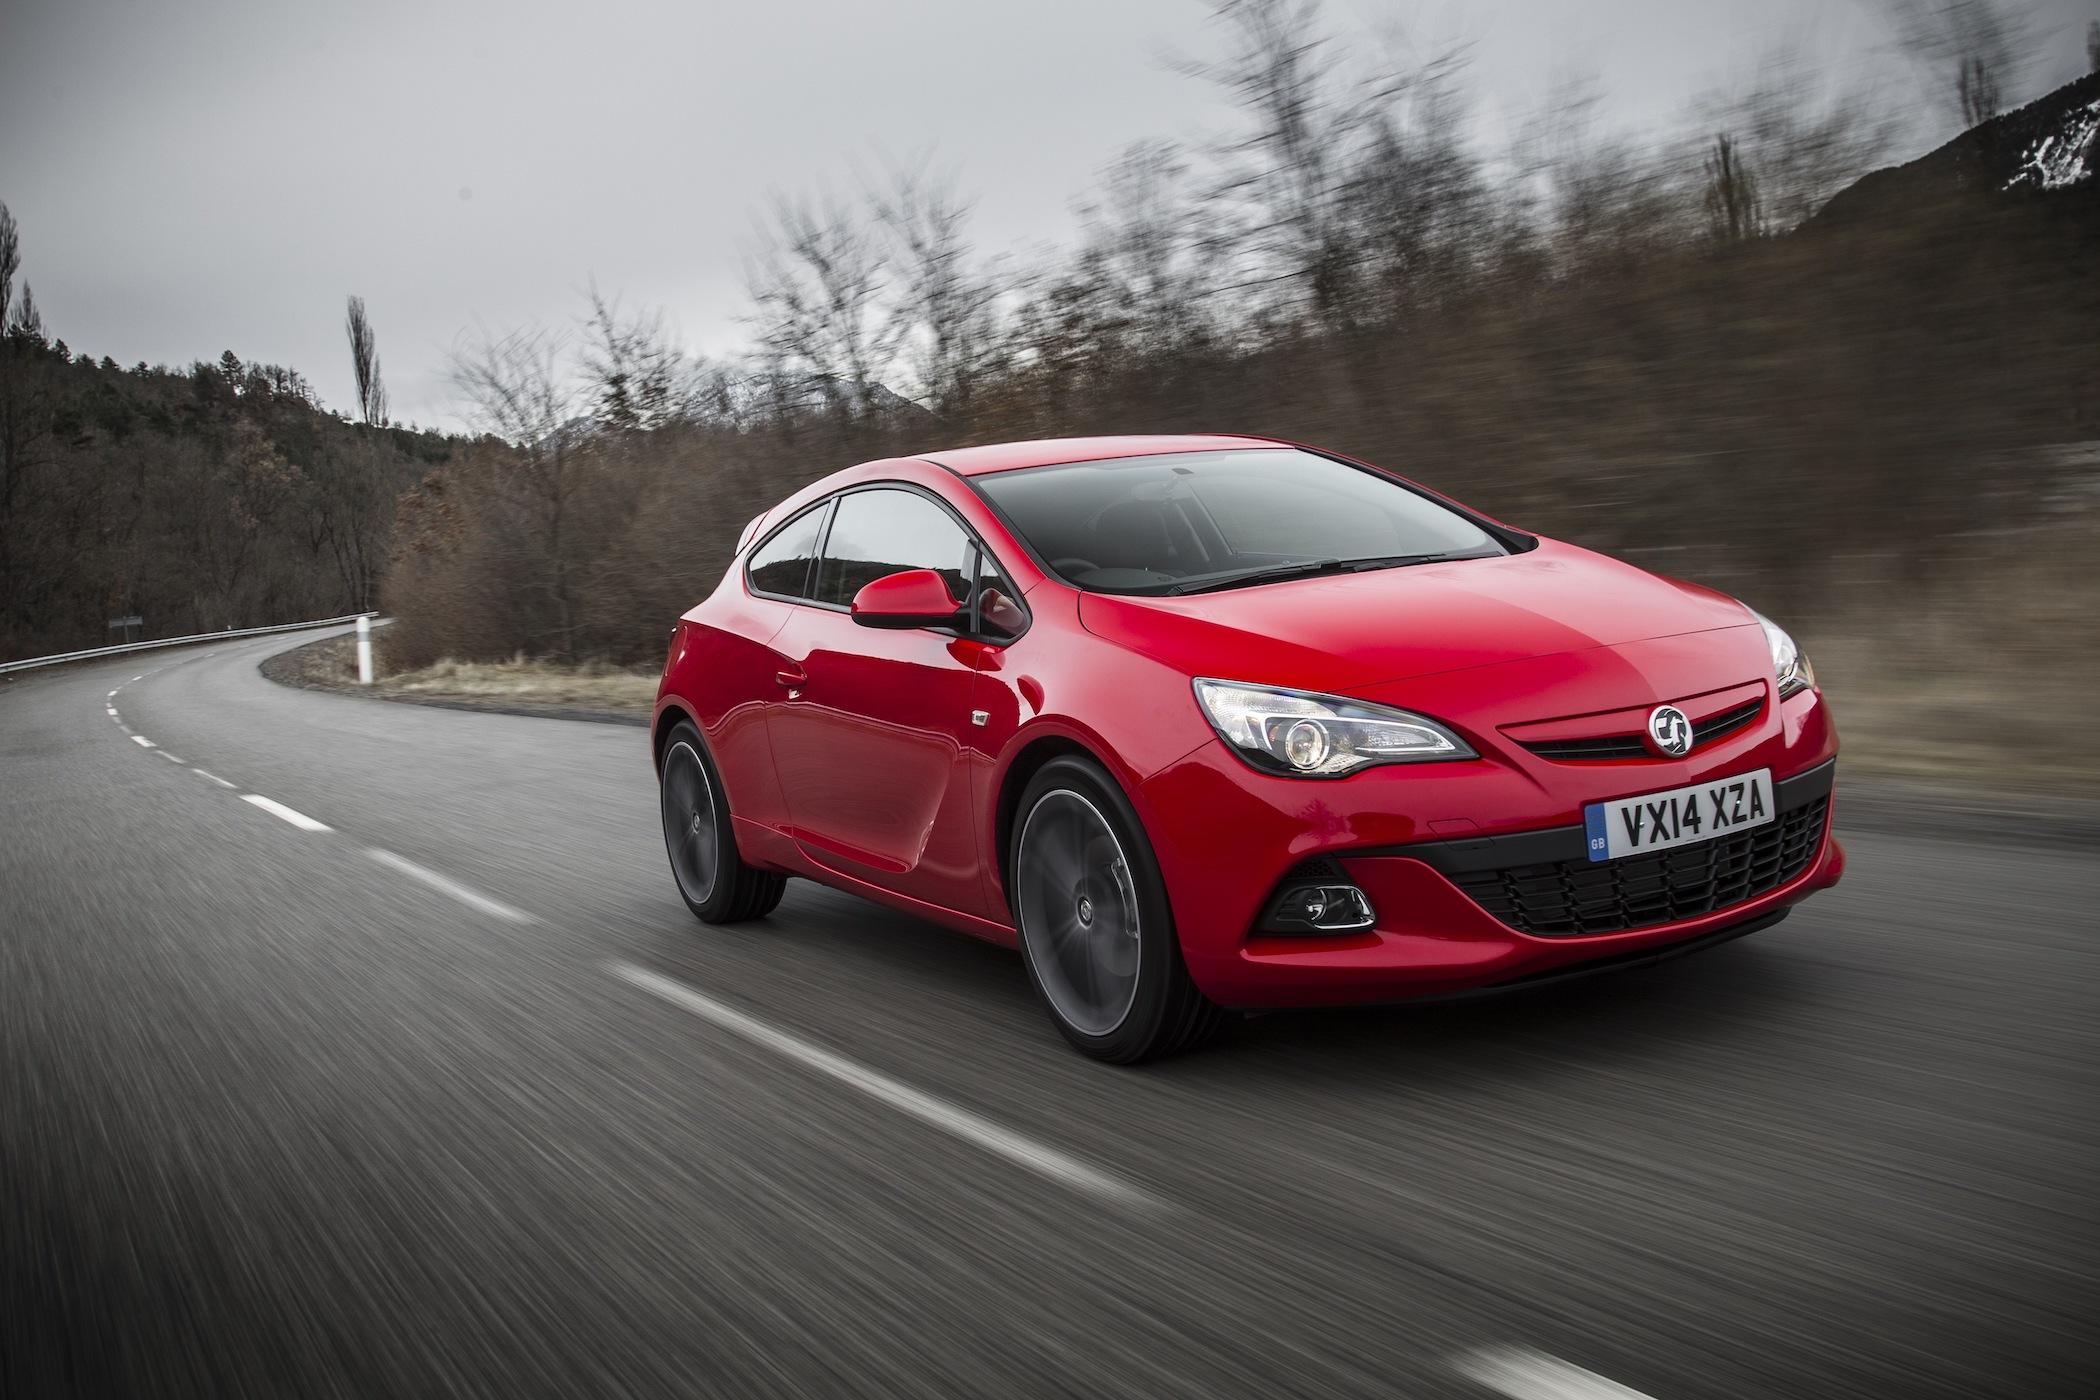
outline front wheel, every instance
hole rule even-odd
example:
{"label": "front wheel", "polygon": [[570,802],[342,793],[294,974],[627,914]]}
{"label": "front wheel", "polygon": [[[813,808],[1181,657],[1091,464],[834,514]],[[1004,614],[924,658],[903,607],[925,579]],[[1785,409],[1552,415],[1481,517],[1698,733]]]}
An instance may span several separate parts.
{"label": "front wheel", "polygon": [[668,856],[678,888],[690,910],[705,923],[724,924],[763,916],[780,904],[786,877],[746,865],[737,850],[727,802],[718,775],[695,726],[680,721],[669,734],[659,772],[661,809]]}
{"label": "front wheel", "polygon": [[1091,761],[1059,757],[1033,776],[1021,800],[1012,836],[1009,895],[1030,979],[1061,1032],[1076,1048],[1096,1058],[1123,1065],[1178,1052],[1210,1036],[1225,1015],[1192,984],[1183,961],[1161,875],[1134,809],[1109,776]]}

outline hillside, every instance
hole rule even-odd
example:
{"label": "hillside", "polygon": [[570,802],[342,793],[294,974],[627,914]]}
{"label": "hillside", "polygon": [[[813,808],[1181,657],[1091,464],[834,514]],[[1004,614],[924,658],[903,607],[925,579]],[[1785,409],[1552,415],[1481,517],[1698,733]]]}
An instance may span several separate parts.
{"label": "hillside", "polygon": [[1811,223],[1811,227],[1829,227],[1913,216],[1920,210],[1953,202],[2017,197],[2046,199],[2085,218],[2100,211],[2100,179],[2093,178],[2100,165],[2100,72],[2070,83],[2018,109],[1972,128],[1935,150],[1905,164],[1871,172],[1833,197]]}

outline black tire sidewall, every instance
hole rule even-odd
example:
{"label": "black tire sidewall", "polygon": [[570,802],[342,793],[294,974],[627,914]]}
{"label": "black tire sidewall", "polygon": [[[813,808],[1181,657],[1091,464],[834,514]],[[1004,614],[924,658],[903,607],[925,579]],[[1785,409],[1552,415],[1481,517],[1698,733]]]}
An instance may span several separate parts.
{"label": "black tire sidewall", "polygon": [[[673,883],[692,912],[706,922],[720,922],[731,914],[743,867],[735,845],[730,812],[719,772],[701,735],[693,724],[681,720],[664,740],[664,762],[659,765],[659,800],[661,809],[663,766],[667,766],[672,749],[683,743],[693,750],[703,769],[714,814],[716,861],[715,877],[706,899],[698,901],[689,896],[673,865]],[[670,858],[666,833],[666,859]]]}
{"label": "black tire sidewall", "polygon": [[[1145,1057],[1156,1048],[1187,974],[1181,960],[1178,939],[1163,878],[1141,820],[1120,788],[1098,764],[1076,757],[1060,757],[1048,763],[1032,777],[1017,808],[1010,838],[1008,900],[1030,985],[1065,1038],[1089,1056],[1126,1064]],[[1140,921],[1139,976],[1133,1004],[1120,1025],[1104,1035],[1092,1035],[1069,1024],[1047,995],[1021,923],[1011,883],[1020,866],[1021,839],[1035,806],[1048,794],[1062,790],[1073,791],[1093,804],[1110,823],[1130,865],[1138,897]]]}

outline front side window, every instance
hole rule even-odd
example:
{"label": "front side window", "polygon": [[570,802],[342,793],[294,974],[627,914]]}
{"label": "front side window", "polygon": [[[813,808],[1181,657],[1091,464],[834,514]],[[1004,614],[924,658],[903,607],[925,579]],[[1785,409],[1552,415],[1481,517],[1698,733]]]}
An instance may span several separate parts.
{"label": "front side window", "polygon": [[1117,459],[989,473],[970,479],[1053,572],[1076,586],[1098,592],[1153,594],[1207,591],[1320,572],[1340,572],[1509,553],[1508,547],[1471,519],[1387,477],[1297,449],[1252,448]]}
{"label": "front side window", "polygon": [[816,602],[848,607],[860,589],[876,579],[905,570],[931,569],[941,574],[955,600],[967,600],[971,589],[974,544],[965,530],[942,508],[916,492],[894,489],[874,489],[851,492],[838,498],[836,511],[818,568]]}
{"label": "front side window", "polygon": [[747,578],[753,591],[780,597],[801,599],[809,597],[811,572],[827,502],[806,510],[755,550],[747,566]]}

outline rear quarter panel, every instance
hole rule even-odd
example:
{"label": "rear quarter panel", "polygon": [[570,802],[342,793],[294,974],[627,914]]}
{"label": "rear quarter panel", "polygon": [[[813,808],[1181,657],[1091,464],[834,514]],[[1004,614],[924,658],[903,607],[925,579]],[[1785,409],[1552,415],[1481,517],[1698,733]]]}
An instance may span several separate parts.
{"label": "rear quarter panel", "polygon": [[656,704],[653,731],[660,736],[672,707],[691,715],[701,729],[719,771],[732,812],[740,821],[780,829],[788,824],[766,731],[762,704],[776,686],[774,675],[784,660],[769,646],[793,613],[789,605],[749,595],[742,586],[741,564],[733,567],[712,596],[682,616],[674,634]]}

